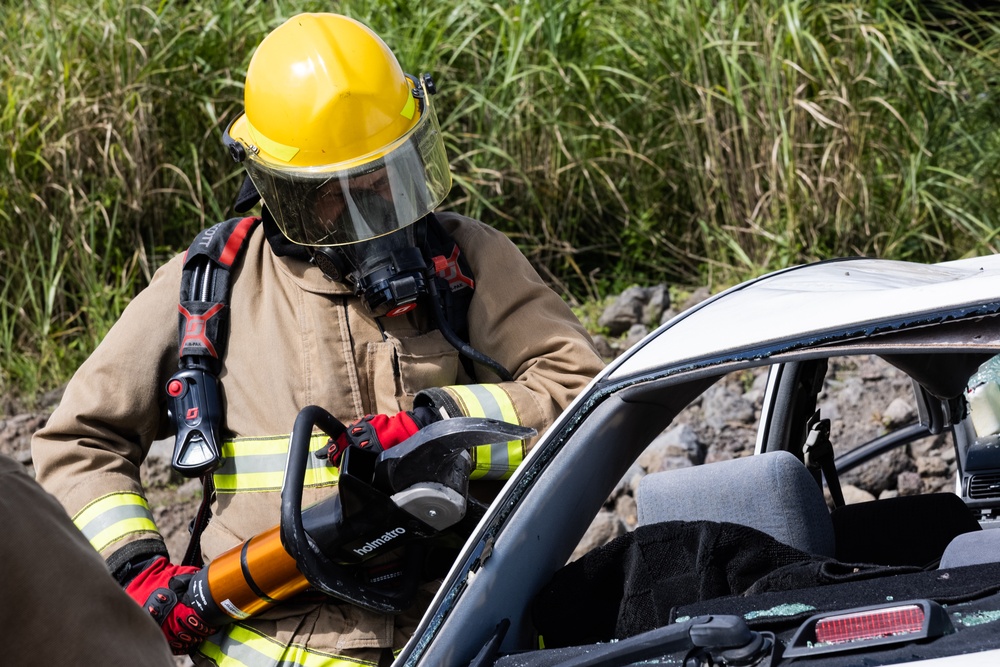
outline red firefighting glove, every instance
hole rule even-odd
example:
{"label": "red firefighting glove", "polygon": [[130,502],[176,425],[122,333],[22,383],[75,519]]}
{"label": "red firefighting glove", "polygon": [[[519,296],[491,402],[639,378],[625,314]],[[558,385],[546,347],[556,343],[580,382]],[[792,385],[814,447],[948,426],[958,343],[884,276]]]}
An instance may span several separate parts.
{"label": "red firefighting glove", "polygon": [[196,612],[187,603],[186,593],[192,577],[200,568],[173,565],[164,556],[157,559],[142,571],[126,586],[125,591],[143,607],[160,626],[174,655],[183,655],[189,653],[216,630],[207,626]]}
{"label": "red firefighting glove", "polygon": [[327,452],[328,461],[332,465],[339,466],[341,456],[348,446],[373,447],[379,451],[383,451],[401,443],[425,426],[440,418],[428,408],[419,408],[413,411],[402,411],[394,415],[376,414],[369,414],[349,425],[344,433],[330,440]]}

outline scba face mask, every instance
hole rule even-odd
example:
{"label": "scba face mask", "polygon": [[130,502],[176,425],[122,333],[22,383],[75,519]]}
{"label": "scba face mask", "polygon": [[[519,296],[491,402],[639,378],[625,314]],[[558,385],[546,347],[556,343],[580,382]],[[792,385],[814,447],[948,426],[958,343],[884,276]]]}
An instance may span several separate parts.
{"label": "scba face mask", "polygon": [[414,309],[420,297],[428,293],[427,266],[422,250],[426,221],[422,219],[402,230],[362,242],[340,246],[312,248],[313,261],[329,278],[351,285],[373,317],[398,316]]}

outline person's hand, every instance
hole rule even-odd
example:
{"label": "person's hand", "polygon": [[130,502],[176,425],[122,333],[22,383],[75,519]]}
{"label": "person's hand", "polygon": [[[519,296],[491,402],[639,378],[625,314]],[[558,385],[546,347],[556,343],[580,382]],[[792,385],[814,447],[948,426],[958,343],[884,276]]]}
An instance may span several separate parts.
{"label": "person's hand", "polygon": [[394,415],[376,414],[369,414],[349,425],[344,433],[329,442],[327,457],[330,465],[339,466],[341,456],[348,446],[354,445],[365,448],[374,448],[379,451],[383,451],[399,444],[414,434],[421,428],[436,420],[433,412],[424,407],[414,411],[401,411]]}
{"label": "person's hand", "polygon": [[137,575],[125,588],[126,592],[143,607],[160,626],[174,655],[183,655],[189,653],[207,637],[217,630],[206,625],[196,611],[190,607],[186,596],[191,578],[200,569],[195,567],[173,565],[164,556],[154,561]]}

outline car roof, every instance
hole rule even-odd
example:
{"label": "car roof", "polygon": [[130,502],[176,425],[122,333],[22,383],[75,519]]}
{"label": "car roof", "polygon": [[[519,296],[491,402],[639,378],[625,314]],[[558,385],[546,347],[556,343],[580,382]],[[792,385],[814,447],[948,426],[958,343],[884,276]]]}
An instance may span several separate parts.
{"label": "car roof", "polygon": [[872,335],[881,331],[899,331],[945,320],[1000,313],[1000,254],[929,265],[908,262],[860,258],[835,260],[800,266],[767,275],[729,289],[670,320],[607,368],[601,377],[612,382],[665,369],[701,363],[741,350],[744,355],[768,356],[775,352]]}

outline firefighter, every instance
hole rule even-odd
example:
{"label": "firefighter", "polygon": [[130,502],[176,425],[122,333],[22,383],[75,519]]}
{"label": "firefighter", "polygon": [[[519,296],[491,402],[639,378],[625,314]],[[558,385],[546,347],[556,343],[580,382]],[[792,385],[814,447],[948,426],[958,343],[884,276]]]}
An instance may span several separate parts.
{"label": "firefighter", "polygon": [[[4,571],[0,584],[0,622],[4,629],[4,665],[73,665],[83,667],[122,665],[169,667],[174,664],[155,624],[106,574],[105,565],[56,500],[40,488],[17,461],[0,454],[0,526],[5,534],[0,546],[0,558]],[[95,615],[102,620],[94,623]]]}
{"label": "firefighter", "polygon": [[[223,390],[225,430],[221,467],[213,472],[212,518],[199,541],[205,561],[277,524],[288,431],[301,407],[319,405],[364,436],[359,444],[388,448],[435,420],[460,416],[488,416],[544,431],[603,365],[588,335],[567,306],[542,280],[505,235],[478,221],[447,212],[434,212],[452,187],[448,161],[431,100],[433,80],[404,73],[388,46],[364,24],[338,14],[302,14],[289,19],[261,41],[247,69],[243,111],[226,130],[226,145],[248,174],[236,210],[261,202],[262,223],[251,230],[231,281],[227,346],[218,377]],[[170,435],[168,383],[178,364],[178,293],[184,258],[179,256],[161,267],[70,382],[59,407],[32,441],[39,481],[61,501],[117,579],[138,602],[152,609],[175,653],[190,653],[197,665],[370,665],[391,660],[415,629],[421,609],[392,617],[309,594],[222,629],[208,627],[185,601],[186,583],[198,568],[171,561],[139,482],[139,468],[153,441]],[[480,488],[508,477],[535,440],[476,448],[470,486]],[[335,491],[338,458],[347,439],[341,437],[309,471],[302,504],[315,503]],[[196,316],[185,330],[201,332]]]}

